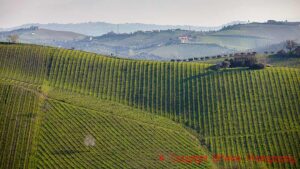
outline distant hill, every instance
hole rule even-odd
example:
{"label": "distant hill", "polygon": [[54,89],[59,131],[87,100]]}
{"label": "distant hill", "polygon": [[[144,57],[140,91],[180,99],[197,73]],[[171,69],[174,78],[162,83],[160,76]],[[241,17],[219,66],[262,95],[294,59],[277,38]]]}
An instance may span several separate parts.
{"label": "distant hill", "polygon": [[20,43],[21,42],[26,43],[45,44],[55,44],[58,42],[74,41],[83,39],[87,36],[84,35],[72,32],[51,30],[35,27],[31,27],[27,28],[22,28],[10,31],[0,32],[0,39],[1,41],[5,41],[7,40],[7,36],[15,34],[19,36]]}
{"label": "distant hill", "polygon": [[[182,30],[146,31],[146,32],[139,31],[134,33],[126,34],[121,34],[109,33],[98,37],[88,38],[74,42],[70,41],[60,45],[67,48],[74,47],[78,49],[99,53],[110,55],[110,54],[117,55],[121,57],[147,59],[159,59],[163,60],[174,59],[186,59],[192,57],[202,57],[230,53],[238,51],[257,50],[265,49],[275,44],[278,44],[290,39],[300,42],[300,23],[297,22],[293,23],[284,23],[259,23],[239,24],[225,27],[219,31],[202,32]],[[181,41],[181,37],[185,38],[188,40],[184,42]]]}
{"label": "distant hill", "polygon": [[203,44],[205,43],[198,44],[191,41],[191,43],[181,43],[178,37],[185,36],[193,37],[203,33],[192,31],[181,30],[177,29],[178,30],[151,31],[144,32],[140,31],[134,33],[128,34],[118,34],[112,33],[106,34],[102,36],[89,38],[89,37],[75,42],[71,41],[64,43],[58,44],[61,46],[67,48],[74,48],[87,51],[109,55],[116,55],[120,57],[133,58],[143,59],[158,60],[167,60],[175,58],[179,59],[183,59],[191,57],[200,57],[208,55],[216,55],[220,53],[226,53],[234,51],[223,47],[216,44]]}
{"label": "distant hill", "polygon": [[[54,23],[44,24],[32,23],[34,24],[27,24],[16,27],[5,29],[7,30],[11,30],[29,27],[33,26],[37,26],[41,28],[52,30],[67,31],[74,32],[91,36],[100,36],[109,32],[124,33],[130,33],[138,31],[164,30],[173,29],[191,30],[196,31],[202,31],[217,30],[222,28],[222,26],[212,27],[206,27],[187,25],[161,25],[153,24],[131,23],[117,24],[102,22],[89,22],[85,23],[63,24]],[[229,23],[225,25],[231,25],[232,23]],[[238,22],[233,22],[233,23],[237,23]]]}
{"label": "distant hill", "polygon": [[260,23],[240,24],[229,26],[221,30],[204,36],[200,36],[197,40],[204,43],[215,43],[229,48],[233,48],[238,50],[242,50],[253,49],[271,46],[271,45],[280,43],[286,40],[295,40],[296,42],[300,42],[300,22],[276,22],[274,23]]}
{"label": "distant hill", "polygon": [[[71,48],[108,55],[112,55],[127,58],[158,60],[183,59],[198,57],[212,56],[222,54],[245,51],[255,51],[260,52],[266,50],[276,51],[280,49],[282,43],[288,40],[294,40],[300,43],[300,22],[275,22],[238,24],[232,25],[229,24],[218,31],[212,31],[204,32],[189,30],[177,29],[142,31],[138,31],[131,33],[121,33],[109,32],[100,36],[88,36],[66,31],[57,31],[41,28],[33,31],[25,29],[21,29],[10,31],[10,33],[18,32],[20,35],[21,42],[48,45],[67,48]],[[88,25],[99,25],[96,23],[90,23],[86,24],[75,24],[71,28],[92,32],[96,30],[97,26],[89,28]],[[135,24],[136,28],[147,30],[156,28],[150,26],[145,28],[143,24]],[[17,30],[24,30],[20,34]],[[2,40],[5,40],[5,36],[3,36]],[[2,32],[0,35],[7,34]]]}

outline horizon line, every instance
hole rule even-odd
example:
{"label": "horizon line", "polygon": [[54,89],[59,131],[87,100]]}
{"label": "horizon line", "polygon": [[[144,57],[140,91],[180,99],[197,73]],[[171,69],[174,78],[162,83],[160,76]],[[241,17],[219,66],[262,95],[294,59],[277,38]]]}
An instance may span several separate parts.
{"label": "horizon line", "polygon": [[[92,21],[74,22],[53,22],[43,23],[39,22],[35,23],[28,23],[20,24],[15,26],[5,27],[0,27],[0,29],[8,29],[25,26],[26,25],[30,25],[39,24],[43,25],[54,24],[59,24],[63,25],[72,24],[76,25],[76,24],[95,23],[102,23],[118,25],[127,24],[141,24],[148,25],[167,26],[189,26],[196,27],[211,28],[215,28],[222,27],[222,26],[236,22],[240,22],[244,24],[249,23],[267,23],[267,21],[272,20],[274,19],[269,19],[265,21],[248,21],[238,20],[232,21],[215,26],[207,26],[188,24],[162,24],[156,23],[130,22],[122,22],[116,23],[118,22],[99,21]],[[273,21],[280,22],[300,22],[300,18],[299,20],[275,20]]]}

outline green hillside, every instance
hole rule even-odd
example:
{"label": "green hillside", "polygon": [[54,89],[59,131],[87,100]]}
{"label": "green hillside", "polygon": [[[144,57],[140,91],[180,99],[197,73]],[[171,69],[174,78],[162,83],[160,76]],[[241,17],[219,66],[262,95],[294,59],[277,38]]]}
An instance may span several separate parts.
{"label": "green hillside", "polygon": [[[114,168],[139,168],[143,167],[150,168],[202,168],[213,167],[210,159],[199,164],[194,163],[188,164],[172,162],[170,154],[174,153],[177,155],[202,155],[208,156],[204,149],[200,147],[197,138],[188,132],[181,126],[165,118],[149,114],[132,108],[108,101],[94,99],[89,97],[55,91],[52,90],[45,93],[33,89],[25,84],[21,85],[15,82],[9,81],[2,81],[0,86],[1,112],[0,116],[1,122],[1,151],[0,168]],[[85,138],[91,136],[95,138],[95,146],[88,146],[84,144]],[[159,155],[164,155],[166,161],[159,161]],[[80,103],[88,103],[81,106]]]}
{"label": "green hillside", "polygon": [[[210,154],[218,154],[244,157],[250,154],[258,156],[292,156],[297,160],[300,156],[300,121],[299,117],[300,109],[300,70],[295,68],[267,68],[263,70],[232,69],[214,72],[207,69],[210,65],[201,63],[155,62],[149,61],[127,60],[107,57],[85,52],[28,45],[9,45],[1,44],[0,49],[0,75],[1,79],[19,84],[28,84],[40,86],[42,91],[48,88],[55,91],[49,92],[64,98],[69,94],[75,98],[77,94],[92,98],[118,103],[157,115],[166,117],[176,122],[181,123],[198,132],[198,144],[208,149]],[[41,124],[39,145],[43,151],[37,151],[38,157],[46,161],[49,166],[62,163],[66,165],[83,165],[90,162],[83,160],[93,160],[85,155],[83,159],[72,153],[72,160],[67,158],[57,158],[66,162],[56,160],[55,155],[51,155],[51,150],[69,143],[71,148],[77,147],[79,151],[85,150],[75,141],[88,131],[95,135],[105,127],[100,125],[91,130],[92,123],[106,119],[110,121],[117,120],[104,115],[102,107],[110,107],[115,110],[114,106],[106,106],[92,107],[98,104],[91,104],[87,101],[81,100],[72,104],[62,99],[44,101],[51,106],[45,116],[50,120]],[[299,163],[276,163],[248,162],[244,159],[238,163],[225,161],[217,163],[221,168],[256,168],[260,167],[279,168],[299,168]],[[172,136],[164,138],[171,143],[161,145],[161,150],[170,145],[176,145],[176,140],[184,140],[188,137],[179,136],[173,139],[168,139]],[[67,140],[64,139],[69,130],[77,127],[81,130]],[[125,125],[135,125],[131,122],[124,121],[112,131],[119,132],[123,130]],[[53,144],[56,140],[49,136],[44,136],[42,132],[49,133],[55,138],[61,138],[65,141]],[[61,115],[60,120],[63,124],[57,125],[50,123]],[[101,165],[106,166],[111,166],[110,162],[103,164],[101,161],[108,161],[99,157]],[[121,152],[118,157],[121,162],[126,153]],[[132,136],[136,136],[141,132],[138,128]],[[146,140],[148,132],[142,132]],[[189,151],[186,147],[177,151]],[[150,164],[145,162],[133,165]],[[44,141],[49,141],[49,148]],[[118,137],[111,135],[112,140]],[[80,126],[87,123],[86,128]],[[69,126],[64,124],[70,121]],[[84,118],[78,118],[84,114]],[[151,126],[148,130],[154,130]],[[147,153],[152,151],[145,149]],[[68,93],[59,94],[63,91]],[[178,141],[177,144],[185,142]],[[160,122],[154,126],[162,124]],[[95,149],[100,149],[96,145]],[[194,148],[192,152],[197,152]],[[150,148],[153,143],[149,144]]]}

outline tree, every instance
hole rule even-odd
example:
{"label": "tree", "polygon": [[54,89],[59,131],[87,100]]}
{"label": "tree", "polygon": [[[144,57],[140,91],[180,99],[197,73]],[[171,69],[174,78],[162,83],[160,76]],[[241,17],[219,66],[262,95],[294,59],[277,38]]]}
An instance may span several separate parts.
{"label": "tree", "polygon": [[286,51],[282,49],[283,50],[279,50],[276,54],[278,56],[285,56],[286,55]]}
{"label": "tree", "polygon": [[252,65],[257,63],[257,60],[255,56],[249,56],[247,57],[246,57],[245,61],[245,65],[251,67],[249,66],[253,66]]}
{"label": "tree", "polygon": [[291,40],[287,40],[285,46],[287,50],[288,48],[289,52],[290,53],[297,47],[297,43],[295,41]]}
{"label": "tree", "polygon": [[230,66],[230,62],[228,61],[223,61],[221,65],[222,68],[229,68]]}
{"label": "tree", "polygon": [[265,65],[261,63],[256,63],[252,65],[248,68],[253,69],[264,69],[265,67]]}
{"label": "tree", "polygon": [[15,43],[17,43],[19,39],[19,36],[15,34],[11,35],[10,34],[7,38],[8,42]]}
{"label": "tree", "polygon": [[249,67],[254,64],[257,63],[257,60],[255,56],[235,56],[234,58],[229,60],[230,62],[230,66],[233,67]]}
{"label": "tree", "polygon": [[300,46],[296,47],[294,51],[296,56],[300,57]]}

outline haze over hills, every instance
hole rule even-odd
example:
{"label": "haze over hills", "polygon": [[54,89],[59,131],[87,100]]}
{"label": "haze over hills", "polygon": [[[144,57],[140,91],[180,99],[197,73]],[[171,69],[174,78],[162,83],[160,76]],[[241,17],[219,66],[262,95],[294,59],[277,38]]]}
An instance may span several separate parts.
{"label": "haze over hills", "polygon": [[33,26],[37,26],[40,28],[48,29],[50,30],[67,31],[74,32],[91,36],[100,36],[107,33],[111,32],[122,33],[132,33],[138,31],[148,31],[157,30],[180,29],[185,30],[202,31],[217,30],[222,28],[224,26],[231,25],[239,23],[245,23],[242,21],[236,21],[226,24],[215,27],[210,27],[187,25],[160,25],[154,24],[132,23],[127,23],[117,24],[102,22],[97,22],[77,23],[61,24],[57,23],[41,24],[37,23],[27,24],[15,27],[3,29],[2,27],[2,31],[9,31],[22,28],[27,28]]}
{"label": "haze over hills", "polygon": [[[76,32],[75,28],[79,30],[93,32],[98,26],[110,31],[112,27],[101,27],[101,23],[71,24],[62,25],[56,24],[48,24],[48,29],[43,28],[43,26],[38,29],[34,30],[24,28],[0,33],[1,40],[5,42],[7,34],[18,34],[20,37],[20,42],[27,43],[40,44],[68,48],[73,48],[91,52],[128,58],[158,60],[185,59],[195,57],[204,57],[243,51],[256,51],[260,52],[266,50],[278,51],[286,40],[293,40],[300,43],[300,22],[281,22],[271,21],[264,23],[253,23],[229,25],[217,31],[207,31],[209,32],[175,29],[143,31],[139,31],[132,33],[120,33],[110,32],[100,36],[91,36],[65,31],[61,31],[62,29],[69,30],[73,30]],[[133,30],[138,27],[143,30],[159,28],[143,24],[128,24],[128,30]],[[60,31],[53,31],[52,28],[56,28]],[[88,29],[83,29],[84,26]]]}
{"label": "haze over hills", "polygon": [[10,31],[8,31],[0,32],[0,40],[2,41],[6,41],[8,36],[10,35],[14,35],[15,34],[19,36],[19,40],[23,43],[43,44],[44,45],[54,45],[54,47],[57,42],[59,42],[73,41],[85,39],[86,35],[84,35],[72,32],[51,30],[35,27],[31,26],[33,27],[26,28],[22,28]]}

